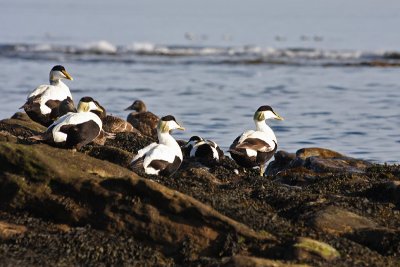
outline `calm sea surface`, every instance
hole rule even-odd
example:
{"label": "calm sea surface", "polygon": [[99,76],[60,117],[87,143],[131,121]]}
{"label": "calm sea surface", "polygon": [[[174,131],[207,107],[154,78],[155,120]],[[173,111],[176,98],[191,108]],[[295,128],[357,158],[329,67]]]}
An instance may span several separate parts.
{"label": "calm sea surface", "polygon": [[[269,122],[277,135],[280,149],[292,152],[303,147],[317,146],[329,148],[355,157],[381,162],[400,163],[400,31],[400,1],[389,0],[382,3],[370,0],[336,1],[210,1],[162,0],[136,1],[87,1],[1,0],[0,8],[0,118],[10,117],[23,104],[28,93],[40,84],[47,83],[49,71],[53,65],[63,64],[75,80],[67,81],[76,102],[83,96],[89,95],[98,100],[110,113],[125,118],[128,113],[123,110],[135,99],[143,99],[150,110],[159,115],[173,114],[185,127],[187,132],[174,134],[178,138],[186,139],[195,134],[214,140],[226,150],[234,138],[243,131],[254,127],[252,115],[260,105],[270,105],[286,120]],[[378,64],[387,67],[371,67]]]}

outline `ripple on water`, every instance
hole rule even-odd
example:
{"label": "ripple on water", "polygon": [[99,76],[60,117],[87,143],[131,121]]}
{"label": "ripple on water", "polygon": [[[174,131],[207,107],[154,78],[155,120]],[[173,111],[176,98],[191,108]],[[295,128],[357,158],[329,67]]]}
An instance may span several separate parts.
{"label": "ripple on water", "polygon": [[280,132],[290,132],[291,127],[287,126],[283,126],[275,125],[271,127],[275,130],[273,131]]}
{"label": "ripple on water", "polygon": [[228,119],[226,118],[214,117],[216,118],[210,118],[210,121],[222,121],[220,122],[224,121],[228,121]]}
{"label": "ripple on water", "polygon": [[288,90],[286,85],[278,85],[276,86],[269,86],[264,88],[263,93],[266,93],[270,95],[285,95],[286,97],[290,96],[291,97],[298,95],[299,92],[292,90]]}
{"label": "ripple on water", "polygon": [[[186,112],[182,113],[182,116],[193,117],[197,117],[199,114],[200,113],[190,112]],[[199,122],[198,125],[201,125]]]}
{"label": "ripple on water", "polygon": [[303,116],[313,116],[311,117],[324,116],[330,115],[333,113],[329,112],[326,112],[322,111],[320,112],[307,112],[300,114]]}
{"label": "ripple on water", "polygon": [[141,91],[134,88],[121,88],[113,87],[109,87],[105,90],[112,92],[147,92],[152,89],[150,89],[145,91]]}
{"label": "ripple on water", "polygon": [[129,90],[129,91],[140,92],[153,92],[154,90],[150,88],[140,87],[138,88],[134,88]]}
{"label": "ripple on water", "polygon": [[189,96],[202,95],[202,93],[194,90],[186,90],[177,94],[179,96]]}
{"label": "ripple on water", "polygon": [[310,141],[300,141],[296,142],[298,145],[314,145],[317,143]]}
{"label": "ripple on water", "polygon": [[329,137],[323,136],[320,136],[316,137],[312,137],[311,140],[317,141],[330,140],[333,138]]}
{"label": "ripple on water", "polygon": [[366,136],[366,133],[365,132],[357,131],[347,131],[343,133],[344,136],[351,135],[362,136]]}
{"label": "ripple on water", "polygon": [[344,91],[348,89],[345,87],[334,85],[328,85],[327,88],[328,89],[336,91]]}

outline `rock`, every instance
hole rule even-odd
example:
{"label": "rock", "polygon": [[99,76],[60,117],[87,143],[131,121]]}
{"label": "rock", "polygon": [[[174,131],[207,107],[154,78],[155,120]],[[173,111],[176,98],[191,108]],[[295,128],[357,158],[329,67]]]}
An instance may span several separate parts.
{"label": "rock", "polygon": [[13,135],[6,131],[0,131],[0,141],[10,142],[15,143],[17,142],[17,137]]}
{"label": "rock", "polygon": [[373,228],[378,227],[376,223],[364,217],[358,215],[352,212],[333,206],[328,206],[328,207],[316,213],[310,221],[311,226],[320,231],[336,235],[339,235],[353,232],[353,231],[365,228]]}
{"label": "rock", "polygon": [[390,255],[395,256],[400,254],[400,230],[395,230],[381,227],[377,228],[359,229],[350,234],[346,235],[346,237],[354,241],[370,248],[371,249],[376,251],[383,255]]}
{"label": "rock", "polygon": [[339,153],[328,149],[322,148],[317,148],[313,147],[315,148],[305,148],[299,149],[296,153],[296,157],[300,158],[304,160],[310,157],[329,158],[343,157],[343,155]]}
{"label": "rock", "polygon": [[89,157],[81,153],[52,147],[44,144],[34,145],[24,145],[0,142],[0,178],[0,194],[3,208],[21,210],[45,219],[72,226],[89,224],[96,228],[114,232],[124,231],[140,239],[150,241],[162,246],[164,250],[169,252],[178,251],[185,240],[190,239],[197,255],[213,255],[220,245],[220,240],[230,233],[236,233],[245,239],[254,240],[275,240],[274,236],[266,232],[257,232],[244,225],[224,216],[213,209],[188,196],[165,187],[150,180],[144,179],[126,169],[114,164]]}
{"label": "rock", "polygon": [[293,246],[295,251],[296,258],[300,260],[312,259],[316,256],[324,259],[325,260],[330,261],[338,259],[340,256],[339,252],[336,249],[329,245],[320,241],[314,240],[309,238],[299,237]]}
{"label": "rock", "polygon": [[137,153],[137,151],[143,148],[153,142],[157,142],[153,138],[143,135],[139,133],[129,132],[125,132],[121,133],[117,133],[114,139],[107,139],[105,145],[116,147],[135,154]]}
{"label": "rock", "polygon": [[187,171],[181,172],[181,175],[185,175],[191,177],[194,179],[200,180],[200,182],[204,182],[206,183],[218,185],[223,183],[218,179],[218,178],[213,175],[203,167],[191,167],[193,168],[189,168]]}
{"label": "rock", "polygon": [[266,173],[268,175],[275,175],[280,171],[289,167],[291,162],[296,159],[296,155],[293,153],[289,153],[285,151],[281,150],[277,152],[276,152],[274,156],[274,161],[273,161],[267,166]]}
{"label": "rock", "polygon": [[361,194],[369,198],[377,201],[381,201],[390,202],[395,204],[400,207],[400,181],[396,180],[392,181],[388,181],[380,183],[375,184],[370,188]]}
{"label": "rock", "polygon": [[[181,168],[171,177],[147,175],[139,176],[125,168],[134,152],[153,141],[133,134],[117,134],[116,140],[108,140],[104,148],[90,144],[80,153],[30,142],[26,138],[39,129],[21,112],[11,119],[0,122],[0,164],[0,221],[26,227],[27,231],[0,243],[0,266],[122,266],[288,266],[303,262],[315,266],[399,266],[399,234],[398,185],[400,166],[375,164],[365,170],[344,156],[328,158],[322,153],[304,159],[280,150],[271,165],[275,165],[268,177],[260,177],[256,170],[234,173],[239,166],[228,156],[217,165],[207,168],[183,162]],[[330,165],[339,166],[335,160],[348,162],[337,171]],[[350,167],[360,168],[360,172],[353,173]],[[299,237],[314,238],[308,241]]]}
{"label": "rock", "polygon": [[345,157],[339,158],[327,158],[309,157],[305,162],[304,166],[316,172],[322,173],[331,172],[357,173],[361,173],[365,171],[369,167],[373,164],[366,161],[352,158]]}
{"label": "rock", "polygon": [[337,152],[328,149],[318,148],[302,148],[296,152],[295,156],[292,154],[282,151],[276,152],[275,160],[268,165],[267,172],[270,175],[276,175],[283,171],[295,170],[303,167],[315,172],[314,177],[321,173],[363,173],[374,164],[372,164],[366,161],[344,156]]}
{"label": "rock", "polygon": [[126,151],[115,147],[109,146],[86,146],[88,147],[84,148],[85,152],[89,155],[98,159],[105,160],[114,163],[123,167],[128,168],[134,156],[135,155]]}
{"label": "rock", "polygon": [[23,235],[27,230],[27,228],[25,226],[13,224],[2,221],[0,221],[0,240],[6,240],[12,238],[16,236]]}
{"label": "rock", "polygon": [[6,131],[11,134],[17,137],[24,138],[30,137],[30,136],[38,134],[45,131],[46,129],[47,128],[33,121],[24,113],[19,112],[15,114],[9,119],[5,119],[0,121],[0,131]]}
{"label": "rock", "polygon": [[306,267],[310,265],[302,264],[293,264],[282,262],[283,261],[265,259],[240,255],[234,255],[229,261],[222,265],[222,266],[227,267]]}

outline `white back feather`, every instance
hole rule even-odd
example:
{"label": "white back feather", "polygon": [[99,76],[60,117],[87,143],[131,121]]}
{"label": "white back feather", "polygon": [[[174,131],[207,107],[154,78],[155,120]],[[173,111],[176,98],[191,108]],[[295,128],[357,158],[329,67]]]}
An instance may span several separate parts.
{"label": "white back feather", "polygon": [[66,85],[61,81],[56,85],[41,85],[34,90],[28,97],[28,98],[34,96],[41,95],[40,98],[40,109],[42,114],[49,114],[52,110],[44,104],[49,100],[57,100],[61,101],[69,97],[72,99],[72,96],[69,89],[67,85]]}
{"label": "white back feather", "polygon": [[61,117],[51,125],[50,126],[49,128],[53,126],[55,127],[52,130],[54,142],[62,142],[66,141],[67,135],[64,133],[60,132],[61,127],[65,125],[69,125],[74,124],[74,125],[86,122],[92,120],[97,124],[99,125],[101,131],[102,127],[102,122],[100,118],[95,114],[91,112],[83,112],[73,113],[71,112]]}

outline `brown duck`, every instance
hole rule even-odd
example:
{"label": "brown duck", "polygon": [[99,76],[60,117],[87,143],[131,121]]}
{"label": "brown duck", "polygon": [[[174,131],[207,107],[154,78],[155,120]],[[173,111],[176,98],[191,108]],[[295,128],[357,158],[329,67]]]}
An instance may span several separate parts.
{"label": "brown duck", "polygon": [[143,134],[155,138],[157,137],[157,126],[159,121],[159,117],[152,113],[148,111],[144,102],[140,100],[135,100],[132,105],[124,110],[135,110],[135,112],[131,112],[127,117],[127,121]]}

